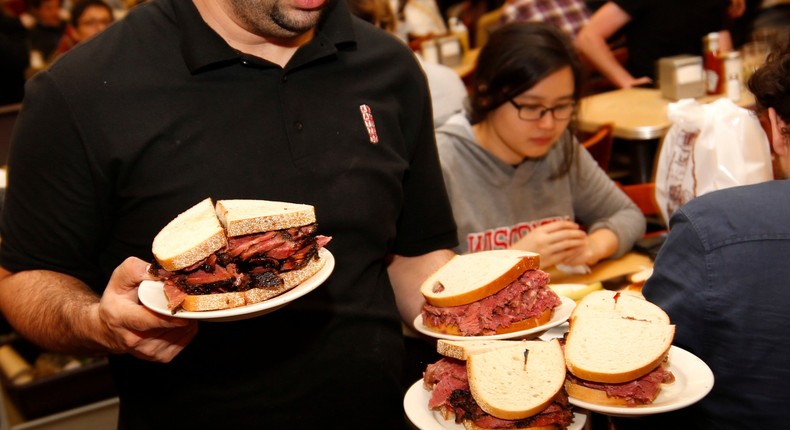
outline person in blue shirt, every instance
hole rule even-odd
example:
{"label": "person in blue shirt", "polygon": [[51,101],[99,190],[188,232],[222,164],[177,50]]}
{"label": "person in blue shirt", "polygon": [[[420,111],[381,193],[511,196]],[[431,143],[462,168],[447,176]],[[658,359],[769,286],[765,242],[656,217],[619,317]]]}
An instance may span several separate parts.
{"label": "person in blue shirt", "polygon": [[[790,373],[787,359],[790,355],[790,263],[790,182],[785,179],[727,189],[700,196],[683,206],[670,220],[670,233],[655,262],[654,272],[643,288],[644,297],[666,310],[676,328],[674,345],[693,353],[711,368],[715,381],[711,392],[699,402],[680,411],[637,420],[626,420],[618,429],[637,423],[636,428],[649,428],[648,424],[658,421],[669,422],[695,429],[770,429],[787,428],[790,418],[790,393],[787,389]],[[769,124],[777,178],[790,178],[790,77],[790,43],[770,55],[765,65],[755,72],[748,85],[756,100],[758,113],[765,116]]]}

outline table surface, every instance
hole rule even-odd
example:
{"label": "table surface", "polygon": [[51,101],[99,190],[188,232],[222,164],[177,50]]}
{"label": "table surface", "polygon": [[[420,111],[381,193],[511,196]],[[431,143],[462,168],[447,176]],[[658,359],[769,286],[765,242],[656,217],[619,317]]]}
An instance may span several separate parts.
{"label": "table surface", "polygon": [[[637,87],[606,92],[586,97],[581,100],[578,111],[579,129],[586,132],[593,132],[605,123],[614,123],[614,137],[631,140],[649,140],[663,137],[670,127],[671,123],[667,116],[667,106],[674,101],[663,98],[659,89]],[[739,106],[748,107],[754,104],[753,95],[747,91],[742,91],[742,98],[736,102]],[[702,103],[708,103],[718,99],[723,96],[706,96],[696,99]]]}
{"label": "table surface", "polygon": [[647,255],[635,252],[630,252],[617,259],[605,260],[593,266],[591,273],[582,275],[573,275],[562,272],[553,267],[544,270],[550,274],[552,283],[572,283],[589,284],[622,275],[627,275],[636,273],[653,267],[653,263]]}

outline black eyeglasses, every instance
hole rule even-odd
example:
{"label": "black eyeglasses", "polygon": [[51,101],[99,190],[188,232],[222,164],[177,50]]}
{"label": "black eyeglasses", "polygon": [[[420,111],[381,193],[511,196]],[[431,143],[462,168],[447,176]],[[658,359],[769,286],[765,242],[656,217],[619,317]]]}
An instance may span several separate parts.
{"label": "black eyeglasses", "polygon": [[550,108],[538,104],[522,105],[515,102],[514,100],[510,99],[509,101],[518,111],[519,118],[526,121],[537,121],[542,119],[545,114],[550,112],[555,120],[567,120],[571,117],[575,107],[575,103],[560,104]]}

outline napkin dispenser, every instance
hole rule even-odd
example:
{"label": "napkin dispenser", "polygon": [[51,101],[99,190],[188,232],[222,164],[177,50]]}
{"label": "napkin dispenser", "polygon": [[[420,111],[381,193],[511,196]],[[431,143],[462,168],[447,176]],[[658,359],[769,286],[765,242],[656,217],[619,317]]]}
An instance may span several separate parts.
{"label": "napkin dispenser", "polygon": [[662,97],[675,101],[686,98],[697,98],[705,95],[704,74],[702,57],[698,56],[684,55],[662,58],[658,61],[658,69],[659,87]]}
{"label": "napkin dispenser", "polygon": [[454,35],[440,37],[426,40],[421,43],[420,50],[423,59],[427,62],[441,64],[450,67],[458,66],[462,61],[464,51],[463,50],[462,43],[458,36]]}

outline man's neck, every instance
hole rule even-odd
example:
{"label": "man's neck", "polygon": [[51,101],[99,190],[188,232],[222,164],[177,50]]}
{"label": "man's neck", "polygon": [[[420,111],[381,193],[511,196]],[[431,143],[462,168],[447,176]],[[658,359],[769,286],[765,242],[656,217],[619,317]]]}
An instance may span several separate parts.
{"label": "man's neck", "polygon": [[221,1],[214,0],[192,0],[205,22],[215,31],[232,47],[241,52],[267,60],[284,67],[299,47],[308,42],[314,37],[314,29],[308,32],[291,39],[283,39],[269,38],[250,32],[237,23],[225,8]]}

